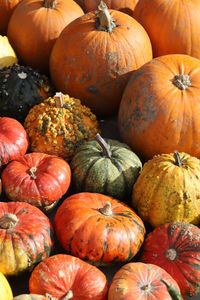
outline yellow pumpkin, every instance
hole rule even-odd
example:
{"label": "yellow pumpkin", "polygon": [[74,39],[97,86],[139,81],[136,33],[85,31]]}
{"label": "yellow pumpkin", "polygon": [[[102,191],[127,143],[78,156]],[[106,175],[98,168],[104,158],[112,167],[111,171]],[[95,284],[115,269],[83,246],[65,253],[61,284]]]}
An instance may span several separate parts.
{"label": "yellow pumpkin", "polygon": [[98,122],[95,116],[88,107],[82,105],[80,100],[61,93],[57,93],[53,98],[49,97],[39,104],[34,106],[29,112],[25,120],[24,125],[30,139],[30,150],[33,152],[40,152],[60,156],[67,160],[71,159],[77,147],[87,141],[94,138],[99,131],[98,128]]}
{"label": "yellow pumpkin", "polygon": [[16,63],[18,62],[18,60],[15,53],[6,36],[1,36],[0,34],[0,69],[11,66]]}
{"label": "yellow pumpkin", "polygon": [[200,221],[200,160],[185,153],[178,153],[178,151],[174,151],[174,153],[157,155],[145,163],[135,184],[133,187],[132,200],[133,206],[137,208],[138,213],[143,220],[150,223],[153,227],[157,227],[163,224],[176,221],[180,221],[190,223],[197,225]]}
{"label": "yellow pumpkin", "polygon": [[0,272],[0,300],[13,300],[13,295],[12,290],[9,283],[6,278],[3,274],[3,273]]}

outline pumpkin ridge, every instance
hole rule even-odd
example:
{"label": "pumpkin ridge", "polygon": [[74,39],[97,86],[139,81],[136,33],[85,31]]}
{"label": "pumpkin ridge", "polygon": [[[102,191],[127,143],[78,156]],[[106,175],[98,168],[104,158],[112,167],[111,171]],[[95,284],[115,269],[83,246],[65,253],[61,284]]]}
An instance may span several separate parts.
{"label": "pumpkin ridge", "polygon": [[[182,268],[180,268],[178,264],[175,262],[176,267],[177,267],[182,274],[185,279],[193,286],[199,287],[199,285],[195,282],[194,282],[189,279],[188,278],[185,273],[184,273]],[[198,279],[195,275],[194,277],[198,282]]]}
{"label": "pumpkin ridge", "polygon": [[80,189],[82,191],[84,191],[86,184],[87,177],[90,171],[95,164],[99,159],[100,158],[96,158],[89,166],[85,174],[85,177],[83,181],[82,182]]}
{"label": "pumpkin ridge", "polygon": [[104,248],[103,247],[103,252],[99,262],[101,263],[99,264],[103,264],[103,259],[106,251],[108,247],[108,242],[107,244],[109,232],[110,232],[110,227],[108,222],[106,225],[106,231],[107,235],[106,239],[103,244]]}
{"label": "pumpkin ridge", "polygon": [[[127,259],[124,261],[126,262],[130,261],[135,255],[134,252],[131,251],[131,240],[129,228],[127,227],[125,223],[122,223],[123,226],[126,230],[125,231],[127,235],[127,236],[129,239],[130,244],[129,249],[129,253]],[[143,241],[140,240],[140,244],[142,244]]]}

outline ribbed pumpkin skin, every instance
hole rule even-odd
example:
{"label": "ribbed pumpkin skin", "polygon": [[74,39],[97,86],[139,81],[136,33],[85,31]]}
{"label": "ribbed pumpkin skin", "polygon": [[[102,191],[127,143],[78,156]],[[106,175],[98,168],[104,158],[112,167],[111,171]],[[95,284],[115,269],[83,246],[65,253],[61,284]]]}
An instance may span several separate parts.
{"label": "ribbed pumpkin skin", "polygon": [[[155,154],[168,153],[177,150],[200,158],[200,128],[199,124],[200,104],[200,61],[190,56],[189,55],[168,55],[156,58],[152,60],[133,73],[124,91],[119,110],[118,121],[119,129],[122,140],[132,148],[132,150],[145,159],[151,159]],[[191,85],[184,90],[182,90],[175,85],[175,76],[181,74],[188,75]]]}
{"label": "ribbed pumpkin skin", "polygon": [[[71,254],[96,265],[107,265],[122,262],[130,261],[136,254],[140,248],[144,239],[145,229],[142,221],[133,210],[123,203],[108,196],[96,193],[79,193],[68,197],[57,210],[54,220],[55,231],[58,239],[61,244],[66,251]],[[105,206],[108,201],[111,205],[112,214],[104,215],[100,210]]]}
{"label": "ribbed pumpkin skin", "polygon": [[175,280],[163,269],[156,265],[150,264],[146,264],[139,262],[134,263],[129,263],[121,267],[114,276],[109,289],[108,300],[117,300],[121,299],[132,300],[153,300],[158,299],[167,300],[171,300],[172,298],[169,293],[165,284],[160,280],[164,280],[167,284],[172,285],[180,291],[180,290]]}
{"label": "ribbed pumpkin skin", "polygon": [[199,0],[181,0],[183,1],[172,0],[168,1],[164,0],[140,0],[137,5],[133,13],[133,17],[145,28],[151,40],[152,44],[154,57],[156,57],[168,54],[187,54],[200,59],[200,51],[199,47],[200,41],[200,36],[198,33],[200,30],[200,21],[199,17],[200,13],[200,4]]}
{"label": "ribbed pumpkin skin", "polygon": [[10,162],[2,172],[2,182],[4,191],[10,200],[14,201],[27,202],[44,210],[48,210],[54,207],[57,202],[68,190],[71,180],[71,170],[67,162],[60,157],[48,155],[43,153],[29,153],[16,160]]}
{"label": "ribbed pumpkin skin", "polygon": [[[44,0],[26,0],[19,4],[13,13],[8,26],[8,37],[11,44],[15,50],[23,65],[24,64],[40,70],[43,72],[48,72],[49,66],[49,57],[53,46],[56,40],[62,31],[70,22],[84,14],[80,6],[72,0],[58,0],[54,1]],[[56,2],[55,7],[52,8],[43,6],[45,2],[50,3]]]}
{"label": "ribbed pumpkin skin", "polygon": [[2,117],[0,117],[0,167],[8,163],[12,160],[16,159],[25,154],[28,148],[29,141],[28,136],[23,126],[16,120],[12,118]]}
{"label": "ribbed pumpkin skin", "polygon": [[[147,235],[144,244],[142,253],[139,259],[141,262],[155,264],[166,270],[177,282],[181,290],[182,295],[186,299],[190,296],[197,295],[200,291],[200,284],[199,280],[200,274],[200,229],[194,225],[182,222],[174,222],[172,223],[165,224],[155,229]],[[172,252],[170,257],[170,251]]]}
{"label": "ribbed pumpkin skin", "polygon": [[105,139],[111,153],[111,157],[109,157],[104,153],[102,148],[96,140],[92,140],[83,145],[78,148],[76,153],[72,160],[70,165],[72,169],[72,183],[76,192],[93,192],[100,193],[111,196],[120,200],[126,199],[131,196],[133,184],[134,184],[139,174],[140,169],[142,168],[142,164],[137,155],[131,151],[131,149],[125,144],[118,142],[120,141],[109,139]]}
{"label": "ribbed pumpkin skin", "polygon": [[[0,202],[0,250],[1,248],[0,257],[0,271],[5,275],[16,275],[23,271],[27,270],[36,263],[48,257],[50,254],[51,249],[53,245],[52,237],[53,229],[48,217],[37,208],[27,203],[19,202]],[[5,227],[8,226],[8,219],[11,229]],[[15,218],[11,223],[10,217]]]}
{"label": "ribbed pumpkin skin", "polygon": [[[37,265],[33,271],[29,280],[29,289],[31,293],[39,293],[43,295],[47,294],[59,300],[65,299],[84,300],[107,300],[108,284],[106,277],[103,272],[94,266],[87,263],[76,257],[70,255],[62,254],[58,254],[48,258],[42,262]],[[71,292],[74,293],[72,297],[67,298],[67,294]]]}
{"label": "ribbed pumpkin skin", "polygon": [[132,200],[133,206],[137,208],[139,214],[143,220],[150,223],[153,227],[157,227],[163,224],[176,221],[183,221],[195,224],[199,224],[200,220],[200,208],[199,197],[200,189],[199,185],[200,175],[200,160],[185,153],[179,153],[184,166],[179,166],[175,165],[175,158],[173,153],[170,154],[164,154],[156,156],[144,164],[143,168],[133,188]]}
{"label": "ribbed pumpkin skin", "polygon": [[17,296],[12,299],[15,300],[48,300],[50,299],[46,297],[41,295],[31,294],[23,294],[18,296]]}
{"label": "ribbed pumpkin skin", "polygon": [[8,281],[4,275],[0,272],[0,294],[1,298],[0,299],[3,300],[13,300],[13,295],[11,287]]}
{"label": "ribbed pumpkin skin", "polygon": [[130,73],[148,61],[152,59],[152,51],[149,38],[142,26],[131,17],[121,12],[114,10],[109,10],[110,15],[116,22],[117,27],[110,33],[96,29],[96,21],[97,17],[95,12],[89,12],[68,25],[62,32],[55,44],[52,50],[50,58],[50,72],[52,80],[57,90],[72,95],[77,98],[81,99],[82,103],[91,108],[92,112],[98,115],[113,115],[117,112],[122,95],[124,89],[130,76]]}
{"label": "ribbed pumpkin skin", "polygon": [[10,18],[14,10],[18,4],[21,0],[1,0],[0,3],[0,34],[2,35],[6,35],[7,33],[7,29]]}

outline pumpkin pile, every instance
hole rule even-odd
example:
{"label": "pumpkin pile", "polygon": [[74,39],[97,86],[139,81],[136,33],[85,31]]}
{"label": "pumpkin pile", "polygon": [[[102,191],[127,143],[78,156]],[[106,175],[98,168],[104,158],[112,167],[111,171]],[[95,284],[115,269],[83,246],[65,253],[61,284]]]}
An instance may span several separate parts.
{"label": "pumpkin pile", "polygon": [[147,300],[187,300],[200,294],[200,170],[200,128],[199,124],[200,106],[200,0],[121,0],[0,0],[0,300]]}

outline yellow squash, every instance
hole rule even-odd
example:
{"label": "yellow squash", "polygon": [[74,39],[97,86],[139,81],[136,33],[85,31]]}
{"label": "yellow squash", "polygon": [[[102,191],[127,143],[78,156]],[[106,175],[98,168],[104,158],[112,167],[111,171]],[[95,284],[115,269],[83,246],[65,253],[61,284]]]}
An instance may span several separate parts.
{"label": "yellow squash", "polygon": [[13,300],[13,295],[12,290],[9,283],[4,275],[0,272],[0,299],[3,300]]}
{"label": "yellow squash", "polygon": [[11,66],[16,63],[18,62],[18,60],[15,53],[6,36],[1,36],[0,34],[0,69]]}

